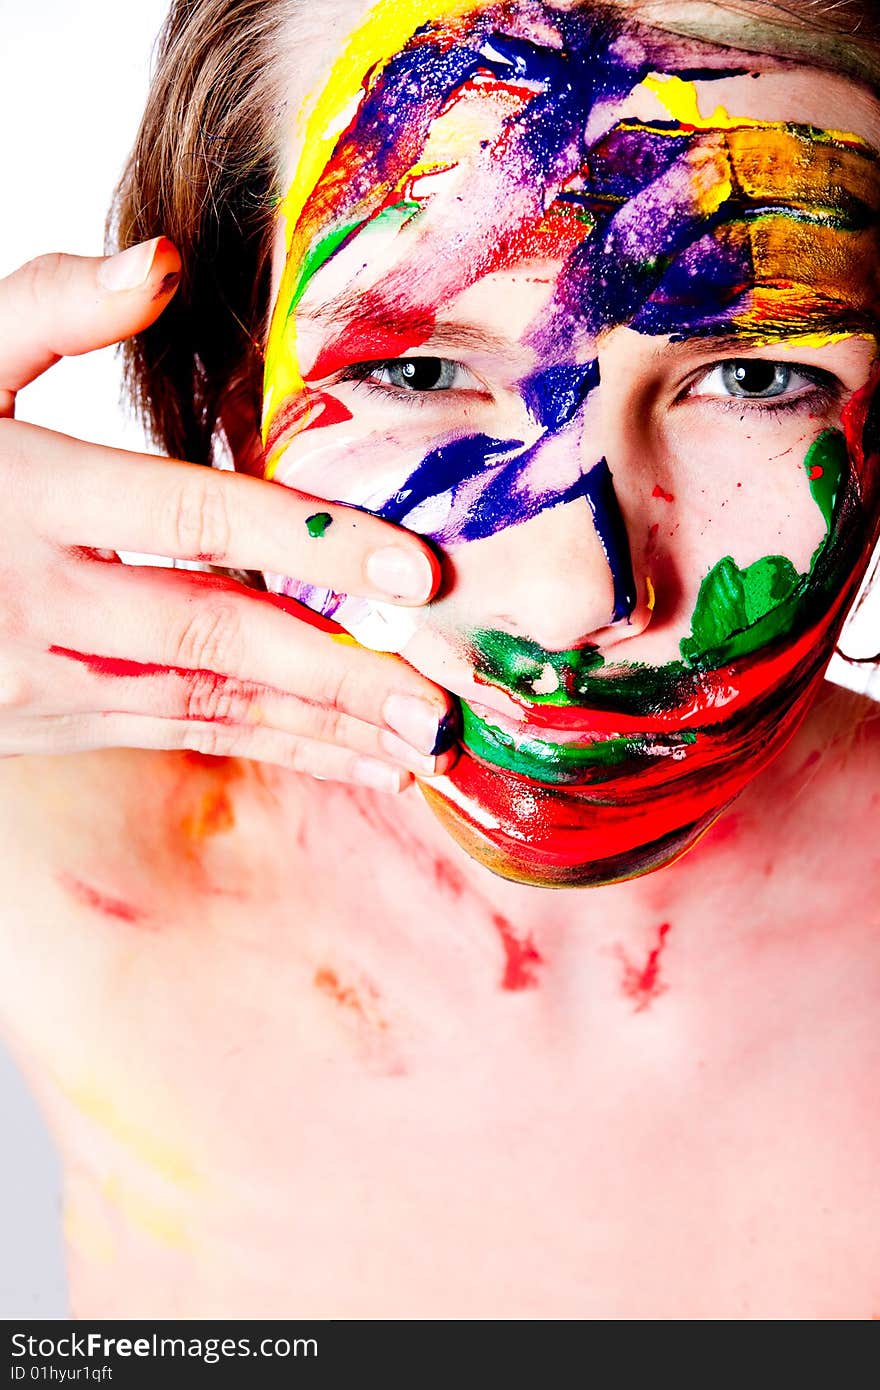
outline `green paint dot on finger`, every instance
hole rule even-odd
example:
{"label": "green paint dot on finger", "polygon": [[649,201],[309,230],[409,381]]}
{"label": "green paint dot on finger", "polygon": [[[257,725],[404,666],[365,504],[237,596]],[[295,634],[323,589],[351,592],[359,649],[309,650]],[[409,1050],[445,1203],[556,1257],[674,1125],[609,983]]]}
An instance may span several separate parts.
{"label": "green paint dot on finger", "polygon": [[320,512],[309,516],[306,520],[306,525],[309,535],[313,538],[322,538],[325,534],[329,526],[332,525],[333,517],[328,513],[324,512]]}

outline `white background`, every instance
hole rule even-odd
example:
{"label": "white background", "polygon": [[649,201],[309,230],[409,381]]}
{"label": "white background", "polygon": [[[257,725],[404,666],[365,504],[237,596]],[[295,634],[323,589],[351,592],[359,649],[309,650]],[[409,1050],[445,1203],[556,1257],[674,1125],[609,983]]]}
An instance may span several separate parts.
{"label": "white background", "polygon": [[[166,0],[4,0],[0,0],[0,276],[39,253],[58,250],[91,255],[102,254],[104,219],[112,191],[134,137],[145,100],[151,48],[167,8]],[[10,1058],[0,1051],[0,1316],[66,1317],[67,1311],[61,1244],[57,1165],[44,1125]],[[86,357],[65,361],[20,395],[19,416],[80,437],[135,449],[143,447],[142,435],[119,408],[119,368],[112,348]],[[2,325],[1,332],[15,332],[16,324]]]}
{"label": "white background", "polygon": [[[135,134],[147,87],[150,49],[165,12],[166,0],[37,0],[0,0],[0,276],[40,252],[57,250],[100,255],[103,241],[103,222],[115,182]],[[0,1053],[0,1315],[65,1316],[66,1309],[60,1245],[57,1170],[49,1139],[10,1059]],[[140,433],[120,409],[118,365],[112,348],[90,356],[61,363],[21,395],[19,415],[75,436],[131,448],[144,447]],[[843,648],[857,655],[880,649],[880,592],[845,636]],[[835,664],[835,677],[880,695],[880,681],[870,668],[848,668]],[[14,332],[16,325],[2,325],[3,333]]]}

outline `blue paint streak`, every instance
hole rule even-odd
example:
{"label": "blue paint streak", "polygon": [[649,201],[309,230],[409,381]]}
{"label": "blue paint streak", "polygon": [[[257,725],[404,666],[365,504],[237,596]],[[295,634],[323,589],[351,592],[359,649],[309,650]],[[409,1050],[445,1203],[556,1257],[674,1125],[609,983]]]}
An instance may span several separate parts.
{"label": "blue paint streak", "polygon": [[627,531],[615,493],[612,474],[604,457],[585,477],[590,486],[583,492],[592,511],[597,535],[602,546],[614,582],[614,603],[612,619],[614,623],[630,618],[635,608],[637,597]]}
{"label": "blue paint streak", "polygon": [[521,382],[521,395],[530,413],[540,426],[551,433],[555,433],[571,421],[589,394],[599,383],[600,376],[598,359],[594,359],[586,364],[559,364],[536,372]]}
{"label": "blue paint streak", "polygon": [[[637,597],[627,531],[614,490],[612,474],[604,458],[565,487],[530,495],[528,488],[528,467],[540,446],[540,442],[525,450],[517,441],[502,442],[481,434],[462,439],[429,453],[401,491],[375,512],[386,520],[416,530],[441,545],[450,546],[484,539],[549,509],[584,498],[588,503],[597,535],[611,573],[614,593],[611,623],[630,619]],[[410,515],[419,504],[450,492],[451,506],[447,521],[432,529],[410,526]],[[457,506],[457,495],[465,485],[488,472],[489,476],[469,505]]]}

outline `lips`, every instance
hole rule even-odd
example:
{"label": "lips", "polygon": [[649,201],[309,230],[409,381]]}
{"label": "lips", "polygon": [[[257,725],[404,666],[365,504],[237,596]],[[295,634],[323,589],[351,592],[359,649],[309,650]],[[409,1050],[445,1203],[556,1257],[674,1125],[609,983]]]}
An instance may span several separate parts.
{"label": "lips", "polygon": [[714,671],[690,673],[678,705],[641,711],[604,709],[567,705],[523,706],[523,723],[465,706],[462,755],[447,776],[421,785],[427,801],[449,832],[470,855],[501,876],[541,886],[586,886],[629,878],[667,864],[686,851],[744,788],[781,750],[796,731],[822,682],[831,630],[840,623],[852,594],[846,585],[829,612],[810,624],[796,639]]}
{"label": "lips", "polygon": [[580,723],[578,728],[545,728],[528,721],[518,725],[502,716],[479,715],[472,706],[462,702],[463,742],[472,755],[481,761],[507,770],[530,780],[552,785],[593,784],[619,775],[626,766],[658,758],[681,759],[698,736],[686,729],[661,735],[653,733],[598,730],[594,721]]}

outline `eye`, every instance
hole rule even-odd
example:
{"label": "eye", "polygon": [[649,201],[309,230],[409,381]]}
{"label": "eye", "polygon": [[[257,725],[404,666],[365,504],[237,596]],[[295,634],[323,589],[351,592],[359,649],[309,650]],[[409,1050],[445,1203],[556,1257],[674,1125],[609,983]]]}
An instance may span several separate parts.
{"label": "eye", "polygon": [[390,361],[383,365],[381,369],[390,385],[416,391],[448,390],[454,385],[459,371],[459,364],[446,359],[426,357]]}
{"label": "eye", "polygon": [[829,373],[801,365],[794,365],[757,358],[729,359],[718,363],[695,382],[687,394],[750,401],[769,401],[800,396],[819,388],[830,391],[836,383]]}
{"label": "eye", "polygon": [[483,389],[481,384],[462,364],[452,360],[423,356],[353,364],[345,373],[343,378],[359,381],[379,389],[383,388],[412,394],[456,390]]}

